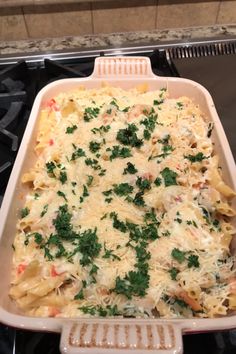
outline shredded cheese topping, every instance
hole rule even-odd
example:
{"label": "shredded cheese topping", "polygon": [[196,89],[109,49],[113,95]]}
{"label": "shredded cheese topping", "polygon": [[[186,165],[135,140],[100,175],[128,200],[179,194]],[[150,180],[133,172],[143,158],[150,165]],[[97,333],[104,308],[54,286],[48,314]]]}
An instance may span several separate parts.
{"label": "shredded cheese topping", "polygon": [[235,195],[234,191],[223,182],[211,139],[212,124],[208,122],[198,106],[187,97],[169,98],[166,88],[148,93],[135,89],[128,91],[111,87],[90,90],[80,89],[72,92],[62,93],[47,103],[41,113],[36,147],[37,159],[35,166],[22,176],[22,182],[28,184],[29,190],[25,197],[25,206],[20,212],[14,244],[12,279],[10,295],[25,314],[36,316],[76,317],[85,316],[186,317],[214,317],[227,314],[230,309],[235,309],[236,303],[234,281],[233,260],[228,247],[235,231],[228,219],[236,213],[230,206],[230,199]]}

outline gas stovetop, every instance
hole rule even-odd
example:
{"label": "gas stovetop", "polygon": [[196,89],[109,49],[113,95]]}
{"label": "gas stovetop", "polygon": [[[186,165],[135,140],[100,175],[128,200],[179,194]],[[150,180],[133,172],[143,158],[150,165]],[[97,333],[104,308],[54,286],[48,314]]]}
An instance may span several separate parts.
{"label": "gas stovetop", "polygon": [[[229,38],[224,40],[206,41],[197,41],[193,43],[170,43],[147,46],[120,48],[99,50],[75,51],[68,53],[57,53],[33,55],[23,55],[4,57],[0,57],[0,204],[3,197],[10,174],[29,116],[34,99],[38,91],[47,84],[58,79],[88,76],[93,72],[94,60],[97,56],[126,55],[135,55],[150,56],[153,72],[160,76],[179,76],[191,79],[200,83],[210,91],[230,144],[234,157],[236,157],[236,142],[234,135],[236,124],[236,39]],[[17,330],[0,324],[0,354],[37,354],[48,353],[52,354],[59,353],[59,335]],[[236,354],[236,330],[226,331],[184,336],[184,354]]]}

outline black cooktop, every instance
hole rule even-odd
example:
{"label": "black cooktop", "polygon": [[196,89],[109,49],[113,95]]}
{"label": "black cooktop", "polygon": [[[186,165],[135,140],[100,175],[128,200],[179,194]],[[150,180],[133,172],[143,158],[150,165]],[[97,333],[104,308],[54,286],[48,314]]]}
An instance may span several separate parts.
{"label": "black cooktop", "polygon": [[[49,82],[63,78],[88,76],[93,72],[94,58],[88,57],[84,58],[56,60],[45,59],[42,63],[28,63],[21,61],[15,64],[5,65],[4,63],[0,65],[0,198],[2,198],[28,119],[34,98],[38,91]],[[172,59],[167,57],[165,50],[155,50],[140,53],[136,52],[135,55],[146,55],[150,57],[154,73],[161,76],[180,76],[197,81],[207,88],[211,93],[235,158],[236,156],[236,140],[234,136],[236,124],[236,54],[190,58]],[[59,353],[59,346],[60,336],[56,334],[26,331],[16,329],[0,324],[0,354],[54,354]],[[184,354],[236,354],[236,330],[231,330],[189,335],[184,335]]]}

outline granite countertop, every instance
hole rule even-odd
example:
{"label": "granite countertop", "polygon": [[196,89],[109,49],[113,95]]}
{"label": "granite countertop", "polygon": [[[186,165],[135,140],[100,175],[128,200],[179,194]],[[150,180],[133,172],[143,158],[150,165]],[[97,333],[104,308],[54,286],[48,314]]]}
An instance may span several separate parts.
{"label": "granite countertop", "polygon": [[107,48],[133,45],[138,44],[146,44],[144,45],[153,44],[159,42],[184,40],[188,41],[199,38],[226,38],[231,37],[236,40],[236,24],[229,25],[217,25],[206,27],[196,27],[176,29],[171,29],[133,32],[105,34],[94,35],[72,36],[68,37],[31,40],[7,41],[0,41],[0,55],[6,55],[20,53],[26,53],[49,52],[61,50],[70,50],[74,49],[79,50],[83,50],[91,48]]}

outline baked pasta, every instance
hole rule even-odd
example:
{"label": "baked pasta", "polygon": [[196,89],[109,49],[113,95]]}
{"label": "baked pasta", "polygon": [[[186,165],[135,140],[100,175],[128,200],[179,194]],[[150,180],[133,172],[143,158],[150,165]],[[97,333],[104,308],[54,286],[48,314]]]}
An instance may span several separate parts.
{"label": "baked pasta", "polygon": [[165,318],[194,317],[215,317],[223,315],[236,308],[236,285],[233,264],[234,260],[230,253],[229,246],[235,230],[229,220],[235,213],[229,201],[236,193],[222,181],[220,165],[211,138],[213,124],[208,122],[198,106],[187,97],[169,98],[166,88],[151,92],[141,87],[129,91],[107,86],[99,89],[83,89],[61,94],[46,103],[40,114],[37,140],[35,146],[37,157],[35,165],[22,176],[22,182],[29,187],[23,208],[20,212],[13,248],[14,252],[10,296],[24,313],[31,316],[79,317],[86,316],[161,317]]}

